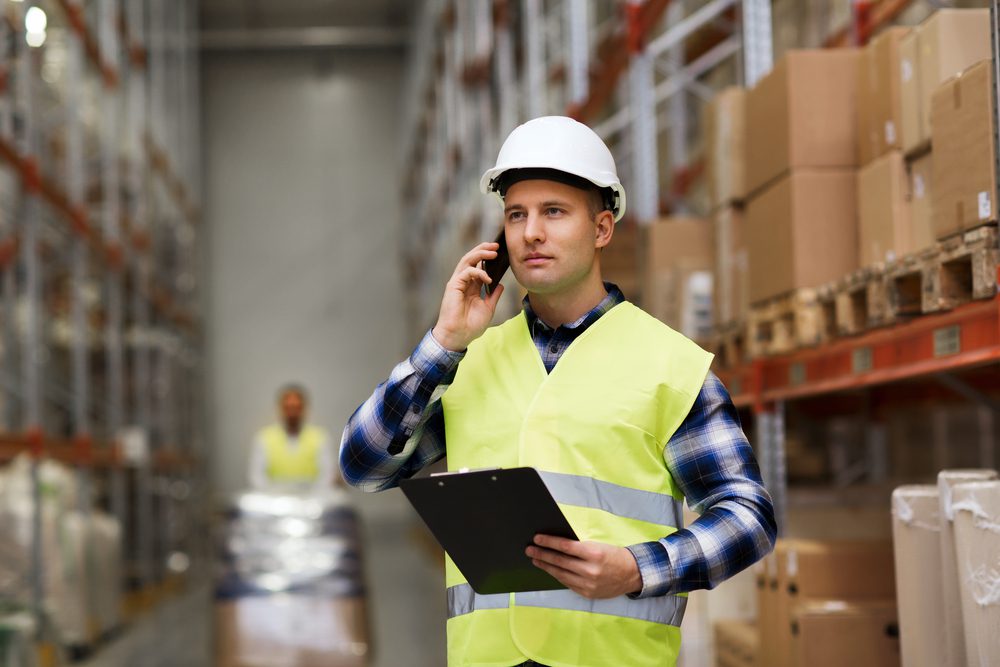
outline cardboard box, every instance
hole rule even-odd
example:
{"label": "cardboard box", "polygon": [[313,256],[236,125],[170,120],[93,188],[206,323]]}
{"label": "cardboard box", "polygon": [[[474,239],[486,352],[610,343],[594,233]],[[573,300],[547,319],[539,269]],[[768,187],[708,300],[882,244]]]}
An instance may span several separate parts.
{"label": "cardboard box", "polygon": [[715,321],[717,325],[727,324],[744,320],[749,310],[750,299],[749,284],[749,262],[744,230],[745,220],[743,209],[727,207],[717,211],[713,216],[716,252],[715,257],[715,274],[714,291]]}
{"label": "cardboard box", "polygon": [[714,262],[714,243],[712,223],[701,218],[664,218],[643,230],[644,257],[642,263],[642,282],[643,306],[645,310],[679,332],[694,340],[705,340],[712,332],[712,301]]}
{"label": "cardboard box", "polygon": [[900,664],[900,659],[895,602],[891,600],[865,602],[828,600],[808,603],[797,607],[792,615],[793,639],[792,643],[793,665],[804,667],[883,667]]}
{"label": "cardboard box", "polygon": [[335,598],[295,594],[246,597],[215,603],[216,664],[220,667],[257,667],[264,664],[273,667],[362,667],[368,664],[367,656],[369,649],[364,601],[360,598]]}
{"label": "cardboard box", "polygon": [[885,540],[815,540],[779,539],[776,545],[771,566],[764,580],[760,600],[761,664],[776,667],[788,667],[795,665],[792,626],[792,617],[797,606],[817,600],[881,600],[894,597],[892,542]]}
{"label": "cardboard box", "polygon": [[991,481],[997,479],[997,471],[988,469],[970,469],[968,470],[943,470],[938,473],[939,505],[939,517],[940,521],[939,544],[941,552],[941,572],[940,576],[943,598],[942,612],[946,621],[943,627],[944,645],[947,661],[943,664],[966,665],[966,651],[961,596],[962,583],[959,577],[954,530],[953,489],[960,484],[970,482]]}
{"label": "cardboard box", "polygon": [[892,543],[887,540],[800,540],[785,540],[784,548],[778,552],[779,585],[792,601],[791,607],[801,600],[818,599],[847,599],[854,600],[895,598],[895,587]]}
{"label": "cardboard box", "polygon": [[858,85],[858,153],[859,165],[863,166],[892,150],[901,147],[900,133],[902,110],[900,72],[900,41],[909,32],[909,28],[895,27],[882,32],[863,49],[859,58]]}
{"label": "cardboard box", "polygon": [[859,259],[862,267],[892,261],[897,257],[913,250],[911,201],[910,184],[902,151],[895,150],[873,161],[858,173],[859,229]]}
{"label": "cardboard box", "polygon": [[917,150],[926,142],[929,135],[929,128],[924,127],[919,71],[918,29],[914,29],[901,38],[899,45],[900,66],[899,71],[901,106],[900,129],[902,148],[907,155]]}
{"label": "cardboard box", "polygon": [[782,636],[778,622],[779,583],[778,578],[777,554],[773,552],[766,556],[759,564],[755,566],[756,581],[758,593],[758,628],[759,642],[758,660],[760,665],[765,666],[779,667],[787,653],[779,643]]}
{"label": "cardboard box", "polygon": [[918,252],[935,244],[935,236],[933,224],[933,200],[932,195],[933,173],[933,152],[926,152],[916,159],[910,160],[907,164],[910,182],[912,229],[912,250],[905,252]]}
{"label": "cardboard box", "polygon": [[717,667],[756,667],[762,663],[757,660],[760,642],[758,630],[752,623],[745,621],[734,620],[717,622],[714,627],[714,643],[715,663]]}
{"label": "cardboard box", "polygon": [[893,532],[898,610],[900,627],[900,647],[903,664],[914,667],[936,667],[947,663],[944,644],[939,637],[945,622],[941,581],[941,556],[939,540],[939,491],[935,485],[900,486],[892,493]]}
{"label": "cardboard box", "polygon": [[745,108],[746,90],[740,87],[728,87],[716,95],[707,106],[704,118],[704,128],[706,160],[706,173],[708,184],[710,203],[712,210],[743,201],[746,196],[745,161]]}
{"label": "cardboard box", "polygon": [[919,63],[918,67],[921,114],[921,126],[924,132],[921,142],[925,143],[929,139],[934,140],[931,122],[932,97],[940,84],[978,62],[992,57],[989,23],[989,11],[985,9],[940,9],[919,26],[917,41]]}
{"label": "cardboard box", "polygon": [[831,49],[833,50],[790,51],[747,94],[746,105],[746,174],[749,196],[794,169],[824,167],[854,167],[857,163],[857,115],[855,110],[859,52],[855,49]]}
{"label": "cardboard box", "polygon": [[826,170],[796,170],[753,197],[747,205],[746,232],[749,263],[750,301],[756,303],[803,287],[814,287],[839,278],[858,268],[857,192],[854,169]]}
{"label": "cardboard box", "polygon": [[961,582],[962,615],[965,629],[965,643],[969,665],[996,664],[1000,659],[1000,480],[959,484],[955,486],[953,492],[953,503],[956,557],[959,569],[959,578]]}
{"label": "cardboard box", "polygon": [[623,221],[616,224],[611,243],[601,251],[601,264],[602,278],[606,281],[616,284],[630,301],[641,303],[639,261],[639,226],[633,221]]}
{"label": "cardboard box", "polygon": [[997,219],[995,150],[993,142],[995,115],[992,99],[992,61],[982,61],[941,85],[935,92],[932,101],[932,133],[935,157],[933,164],[933,224],[936,238],[942,239]]}

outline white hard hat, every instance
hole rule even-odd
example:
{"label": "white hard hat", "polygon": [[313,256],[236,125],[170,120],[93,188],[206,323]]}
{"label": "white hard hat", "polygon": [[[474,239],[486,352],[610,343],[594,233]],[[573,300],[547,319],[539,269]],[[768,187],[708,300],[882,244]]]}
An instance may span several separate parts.
{"label": "white hard hat", "polygon": [[[514,129],[506,139],[499,152],[496,165],[484,173],[479,186],[483,193],[493,193],[502,201],[506,187],[501,176],[510,170],[526,170],[536,178],[547,178],[534,170],[551,170],[583,179],[602,189],[611,190],[606,198],[608,209],[613,213],[615,222],[621,219],[626,209],[625,191],[619,180],[613,156],[601,138],[589,127],[569,117],[547,116],[530,120]],[[573,184],[573,179],[554,178],[560,180]]]}

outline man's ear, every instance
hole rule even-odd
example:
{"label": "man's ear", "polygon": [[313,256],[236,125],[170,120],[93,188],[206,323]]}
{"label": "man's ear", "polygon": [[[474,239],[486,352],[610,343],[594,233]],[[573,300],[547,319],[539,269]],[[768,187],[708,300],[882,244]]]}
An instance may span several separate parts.
{"label": "man's ear", "polygon": [[609,211],[602,211],[597,217],[595,221],[595,247],[601,249],[609,244],[613,236],[615,224],[613,214]]}

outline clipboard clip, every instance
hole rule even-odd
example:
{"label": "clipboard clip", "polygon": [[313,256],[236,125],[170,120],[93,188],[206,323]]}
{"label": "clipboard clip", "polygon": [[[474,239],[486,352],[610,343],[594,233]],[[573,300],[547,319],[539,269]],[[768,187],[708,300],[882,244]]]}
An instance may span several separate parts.
{"label": "clipboard clip", "polygon": [[462,474],[474,472],[480,472],[496,470],[500,470],[500,467],[488,467],[469,469],[471,468],[460,468],[454,471],[448,471],[436,473],[432,473],[429,477],[438,477]]}

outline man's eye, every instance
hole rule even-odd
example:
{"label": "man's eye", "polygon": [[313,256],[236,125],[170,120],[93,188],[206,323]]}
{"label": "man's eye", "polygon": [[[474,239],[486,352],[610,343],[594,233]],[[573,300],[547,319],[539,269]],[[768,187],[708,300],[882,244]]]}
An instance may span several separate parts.
{"label": "man's eye", "polygon": [[523,212],[512,212],[508,215],[508,219],[512,221],[518,221],[523,219]]}
{"label": "man's eye", "polygon": [[546,214],[549,215],[558,215],[562,213],[562,210],[558,208],[551,207],[546,210]]}

